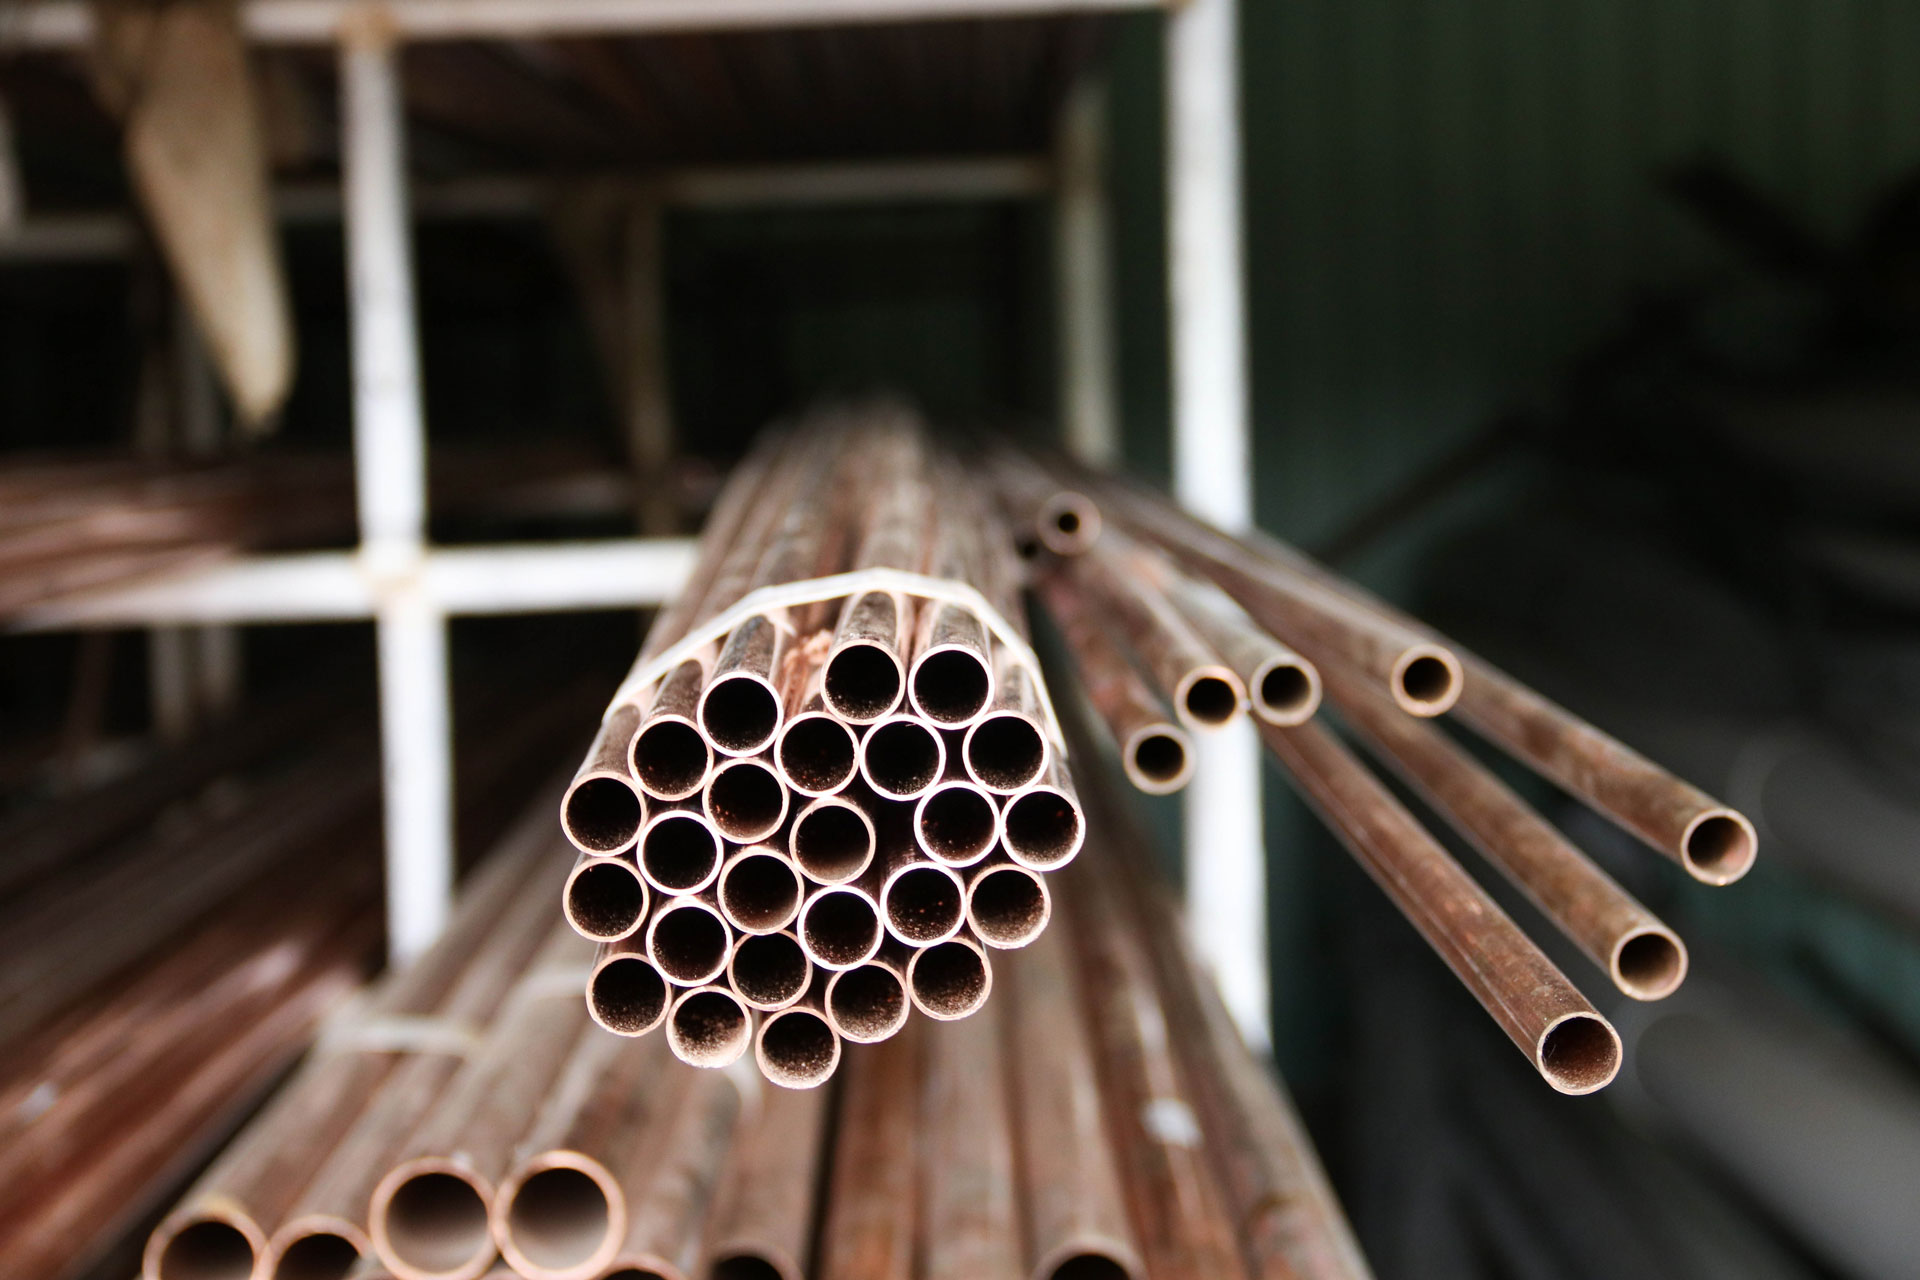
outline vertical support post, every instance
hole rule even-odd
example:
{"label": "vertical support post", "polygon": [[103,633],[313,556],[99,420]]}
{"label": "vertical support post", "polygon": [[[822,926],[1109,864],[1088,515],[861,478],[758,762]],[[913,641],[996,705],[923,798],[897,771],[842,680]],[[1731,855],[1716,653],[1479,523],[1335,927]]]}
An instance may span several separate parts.
{"label": "vertical support post", "polygon": [[636,194],[626,216],[622,249],[624,284],[622,336],[626,383],[625,410],[630,462],[636,477],[640,533],[648,537],[671,536],[679,531],[679,512],[675,494],[667,483],[674,445],[666,339],[665,210],[658,193],[644,189]]}
{"label": "vertical support post", "polygon": [[413,290],[402,105],[397,50],[391,34],[371,12],[343,27],[340,55],[344,203],[350,301],[355,467],[363,568],[375,586],[385,816],[387,913],[390,955],[398,962],[419,954],[439,935],[451,911],[453,873],[451,738],[445,620],[421,589],[427,511],[426,444]]}
{"label": "vertical support post", "polygon": [[[175,294],[174,348],[178,443],[187,457],[205,459],[221,454],[225,431],[218,387],[212,361],[185,297]],[[233,710],[239,699],[242,674],[242,632],[230,623],[197,626],[188,633],[193,673],[193,700],[201,719],[217,720]]]}
{"label": "vertical support post", "polygon": [[[1246,353],[1235,0],[1191,0],[1169,10],[1165,42],[1174,490],[1180,503],[1229,531],[1252,524],[1253,504]],[[1262,1050],[1270,1045],[1266,928],[1266,882],[1262,836],[1259,743],[1245,719],[1228,729],[1199,735],[1195,776],[1184,797],[1189,928],[1197,949],[1219,982],[1225,1002],[1249,1042]]]}
{"label": "vertical support post", "polygon": [[1104,86],[1089,76],[1076,85],[1063,104],[1056,130],[1054,211],[1060,407],[1064,443],[1071,454],[1090,465],[1109,468],[1121,461],[1116,401],[1108,255],[1108,229],[1102,153],[1106,119]]}

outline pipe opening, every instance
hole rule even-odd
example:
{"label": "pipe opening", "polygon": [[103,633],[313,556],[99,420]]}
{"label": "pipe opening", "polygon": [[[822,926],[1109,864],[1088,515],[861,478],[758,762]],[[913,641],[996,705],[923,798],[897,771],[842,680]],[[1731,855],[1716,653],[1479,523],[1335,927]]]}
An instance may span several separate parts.
{"label": "pipe opening", "polygon": [[1616,983],[1629,995],[1641,1000],[1657,1000],[1671,994],[1680,984],[1686,974],[1687,958],[1684,946],[1675,938],[1663,932],[1650,930],[1627,937],[1616,950],[1613,966]]}
{"label": "pipe opening", "polygon": [[844,647],[830,657],[826,665],[822,686],[823,698],[832,709],[844,718],[858,722],[874,721],[891,712],[900,700],[903,690],[902,674],[896,658],[878,645],[855,642]]}
{"label": "pipe opening", "polygon": [[1045,788],[1027,792],[1014,798],[1004,812],[1003,840],[1009,852],[1021,861],[1039,869],[1050,869],[1064,864],[1077,853],[1083,833],[1083,821],[1077,804],[1056,790]]}
{"label": "pipe opening", "polygon": [[712,1271],[712,1280],[788,1280],[786,1274],[774,1263],[760,1256],[749,1254],[725,1256],[715,1261]]}
{"label": "pipe opening", "polygon": [[721,749],[733,754],[746,755],[759,751],[771,741],[780,724],[781,709],[778,695],[765,681],[752,676],[736,673],[717,678],[708,687],[702,698],[699,711],[701,726]]}
{"label": "pipe opening", "polygon": [[814,897],[802,911],[801,938],[811,957],[828,967],[847,968],[871,958],[881,942],[881,926],[876,905],[862,893],[830,889]]}
{"label": "pipe opening", "polygon": [[659,912],[649,927],[648,944],[653,961],[668,978],[680,985],[697,985],[709,981],[724,969],[730,940],[726,924],[705,906],[689,906]]}
{"label": "pipe opening", "polygon": [[1232,682],[1220,676],[1202,674],[1190,681],[1181,695],[1181,704],[1187,714],[1195,723],[1210,726],[1224,725],[1232,719],[1240,708],[1239,695]]}
{"label": "pipe opening", "polygon": [[1101,526],[1098,510],[1091,501],[1076,493],[1059,493],[1047,500],[1038,521],[1043,540],[1057,555],[1079,555],[1094,543]]}
{"label": "pipe opening", "polygon": [[1153,730],[1137,736],[1132,744],[1130,760],[1136,783],[1146,782],[1146,790],[1173,789],[1186,781],[1191,767],[1186,745],[1180,736],[1165,730]]}
{"label": "pipe opening", "polygon": [[827,993],[827,1007],[830,1018],[846,1039],[859,1043],[874,1043],[888,1038],[899,1031],[907,1019],[909,1008],[907,993],[899,975],[886,965],[865,964],[834,976]]}
{"label": "pipe opening", "polygon": [[921,845],[936,860],[956,866],[969,865],[985,856],[998,838],[998,813],[990,797],[979,790],[966,784],[952,783],[935,789],[920,802],[916,816],[917,829]]}
{"label": "pipe opening", "polygon": [[428,1172],[406,1178],[395,1190],[384,1213],[384,1233],[395,1257],[413,1269],[430,1274],[453,1273],[471,1265],[483,1254],[491,1256],[493,1248],[485,1199],[475,1184],[449,1172]]}
{"label": "pipe opening", "polygon": [[870,820],[853,804],[836,803],[811,806],[796,820],[790,841],[792,855],[804,873],[816,881],[829,884],[842,882],[857,877],[868,867],[875,853],[875,834]]}
{"label": "pipe opening", "polygon": [[628,1266],[606,1273],[600,1280],[682,1280],[677,1273],[664,1272],[648,1267]]}
{"label": "pipe opening", "polygon": [[765,1010],[781,1008],[797,1000],[805,991],[812,977],[812,966],[799,942],[788,933],[747,936],[739,940],[729,964],[730,983],[743,1000],[753,1007]]}
{"label": "pipe opening", "polygon": [[1262,718],[1272,723],[1285,724],[1297,723],[1310,715],[1317,701],[1318,689],[1315,681],[1305,668],[1292,663],[1277,663],[1259,674],[1254,686],[1256,708]]}
{"label": "pipe opening", "polygon": [[784,858],[766,851],[747,851],[738,856],[722,870],[719,897],[724,913],[735,926],[749,933],[764,933],[778,930],[793,920],[799,910],[803,889],[799,872]]}
{"label": "pipe opening", "polygon": [[1698,878],[1717,884],[1729,883],[1740,878],[1750,869],[1757,851],[1757,841],[1752,827],[1744,818],[1729,811],[1707,813],[1694,821],[1683,837],[1684,860],[1689,871]]}
{"label": "pipe opening", "polygon": [[969,894],[968,919],[976,934],[989,945],[1012,948],[1026,946],[1044,930],[1050,915],[1050,904],[1044,884],[1037,873],[1016,866],[1000,866],[983,873],[974,883]]}
{"label": "pipe opening", "polygon": [[540,1170],[526,1179],[515,1192],[508,1210],[507,1228],[515,1249],[528,1262],[545,1270],[564,1271],[584,1265],[605,1244],[611,1225],[611,1208],[605,1190],[589,1175],[576,1168],[559,1167]]}
{"label": "pipe opening", "polygon": [[712,754],[707,742],[696,727],[680,719],[661,719],[642,726],[631,745],[631,766],[642,787],[651,794],[665,800],[682,799],[698,791],[712,763]]}
{"label": "pipe opening", "polygon": [[1619,1068],[1622,1050],[1618,1035],[1604,1019],[1592,1014],[1573,1014],[1565,1017],[1549,1028],[1541,1038],[1539,1049],[1540,1068],[1554,1088],[1567,1094],[1584,1094],[1598,1090],[1613,1080]]}
{"label": "pipe opening", "polygon": [[589,1008],[596,1020],[607,1029],[621,1035],[637,1036],[653,1030],[665,1016],[668,1000],[668,985],[655,966],[643,957],[629,955],[612,958],[595,972],[589,983]]}
{"label": "pipe opening", "polygon": [[840,1038],[822,1016],[807,1008],[792,1008],[774,1015],[763,1024],[759,1037],[759,1061],[768,1079],[774,1084],[791,1089],[812,1088],[824,1083],[836,1070],[841,1054]]}
{"label": "pipe opening", "polygon": [[927,945],[951,937],[963,922],[965,907],[962,886],[953,871],[937,864],[920,864],[896,873],[883,890],[884,908],[891,931],[909,945]]}
{"label": "pipe opening", "polygon": [[914,673],[912,686],[914,703],[930,720],[949,725],[963,724],[975,718],[986,707],[992,691],[991,676],[984,661],[976,654],[964,649],[946,649],[930,654],[920,661]]}
{"label": "pipe opening", "polygon": [[1418,714],[1436,714],[1450,706],[1457,696],[1457,681],[1454,668],[1439,656],[1425,653],[1413,657],[1402,665],[1398,673],[1399,700],[1405,708]]}
{"label": "pipe opening", "polygon": [[718,873],[722,856],[722,846],[716,832],[696,814],[688,811],[672,811],[657,818],[641,837],[639,867],[651,883],[668,893],[693,892],[705,887]]}
{"label": "pipe opening", "polygon": [[255,1244],[233,1223],[217,1219],[204,1219],[187,1225],[173,1236],[161,1253],[156,1270],[160,1280],[248,1280],[256,1261]]}
{"label": "pipe opening", "polygon": [[828,716],[812,714],[792,720],[783,732],[776,750],[776,765],[796,789],[818,795],[834,792],[849,782],[857,768],[858,743],[847,725]]}
{"label": "pipe opening", "polygon": [[984,953],[961,942],[949,940],[916,952],[910,965],[909,982],[914,1004],[936,1020],[956,1020],[976,1012],[986,1002],[991,984],[990,971]]}
{"label": "pipe opening", "polygon": [[1071,537],[1080,531],[1081,523],[1079,513],[1069,507],[1059,510],[1056,514],[1054,520],[1054,526],[1059,533]]}
{"label": "pipe opening", "polygon": [[865,773],[875,789],[894,798],[907,798],[918,794],[934,784],[942,773],[944,750],[937,732],[927,725],[914,720],[898,719],[878,726],[868,733],[863,750]]}
{"label": "pipe opening", "polygon": [[966,762],[971,775],[990,790],[1009,792],[1031,783],[1044,770],[1047,760],[1046,743],[1038,726],[1025,717],[998,713],[982,721],[968,734],[965,744]]}
{"label": "pipe opening", "polygon": [[730,839],[743,843],[762,839],[777,829],[786,816],[788,797],[785,785],[774,770],[758,760],[742,760],[730,764],[714,774],[707,786],[705,807],[716,826]]}
{"label": "pipe opening", "polygon": [[594,853],[615,853],[631,844],[645,819],[641,799],[630,785],[614,777],[596,777],[584,780],[575,787],[567,798],[565,816],[568,833],[578,845]]}
{"label": "pipe opening", "polygon": [[711,989],[689,992],[676,1005],[669,1020],[668,1031],[670,1046],[682,1060],[696,1066],[719,1067],[735,1061],[745,1050],[752,1030],[747,1011],[730,993]]}
{"label": "pipe opening", "polygon": [[[303,1236],[293,1241],[282,1251],[273,1271],[273,1280],[347,1280],[361,1263],[361,1251],[353,1242],[332,1232],[320,1231]],[[168,1280],[169,1273],[163,1272],[163,1280]]]}
{"label": "pipe opening", "polygon": [[571,879],[566,890],[566,915],[573,927],[588,938],[603,941],[617,940],[631,934],[638,926],[648,907],[648,896],[644,883],[633,869],[621,861],[607,860],[583,866]]}
{"label": "pipe opening", "polygon": [[1107,1255],[1095,1253],[1079,1253],[1065,1258],[1047,1274],[1047,1280],[1132,1280],[1132,1273],[1123,1265]]}

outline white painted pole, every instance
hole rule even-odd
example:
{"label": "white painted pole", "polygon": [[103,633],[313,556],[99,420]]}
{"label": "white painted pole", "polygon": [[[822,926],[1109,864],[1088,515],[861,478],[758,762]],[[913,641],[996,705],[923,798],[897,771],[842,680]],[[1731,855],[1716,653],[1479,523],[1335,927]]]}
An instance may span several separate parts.
{"label": "white painted pole", "polygon": [[374,13],[345,27],[341,43],[342,159],[352,332],[354,443],[362,561],[375,586],[385,809],[387,910],[390,954],[398,962],[419,954],[439,935],[451,910],[453,873],[451,742],[445,620],[422,586],[426,520],[426,442],[412,283],[403,118],[395,44]]}
{"label": "white painted pole", "polygon": [[[1252,524],[1253,506],[1246,353],[1235,0],[1191,0],[1169,12],[1166,31],[1168,196],[1175,497],[1190,510],[1232,531]],[[1184,796],[1188,922],[1197,949],[1218,980],[1226,1004],[1251,1044],[1264,1050],[1270,1043],[1266,931],[1266,884],[1261,816],[1259,743],[1245,720],[1227,729],[1198,735],[1196,772]]]}
{"label": "white painted pole", "polygon": [[1105,94],[1101,83],[1086,77],[1074,89],[1063,104],[1056,133],[1055,260],[1059,341],[1061,414],[1064,444],[1073,455],[1092,466],[1111,467],[1121,462],[1116,401],[1108,254],[1109,248],[1103,157]]}

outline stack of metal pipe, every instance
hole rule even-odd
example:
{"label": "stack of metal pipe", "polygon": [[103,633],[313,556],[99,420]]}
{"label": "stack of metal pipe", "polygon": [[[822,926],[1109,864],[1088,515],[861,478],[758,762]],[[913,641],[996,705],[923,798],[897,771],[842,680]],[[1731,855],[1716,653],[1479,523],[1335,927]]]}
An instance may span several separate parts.
{"label": "stack of metal pipe", "polygon": [[816,1087],[833,1075],[845,1042],[876,1043],[900,1032],[914,1009],[939,1022],[963,1018],[984,1006],[993,982],[993,954],[1029,945],[1047,925],[1053,907],[1045,876],[1074,859],[1086,831],[1044,686],[1025,638],[1017,556],[1004,524],[907,411],[885,405],[821,413],[764,443],[731,480],[707,526],[692,587],[659,617],[562,804],[562,827],[579,854],[562,896],[567,921],[599,947],[586,995],[594,1022],[623,1037],[663,1028],[671,1053],[694,1066],[723,1067],[750,1052],[765,1078],[788,1088]]}
{"label": "stack of metal pipe", "polygon": [[1420,623],[1272,538],[1223,534],[1143,488],[1001,447],[990,463],[999,498],[1032,561],[1033,580],[1135,785],[1150,792],[1177,791],[1191,773],[1191,735],[1250,714],[1291,782],[1554,1088],[1577,1095],[1605,1087],[1618,1071],[1622,1049],[1614,1028],[1375,775],[1313,716],[1323,691],[1354,738],[1526,896],[1629,998],[1656,1001],[1679,987],[1688,966],[1683,942],[1432,720],[1446,713],[1711,885],[1732,884],[1752,866],[1757,838],[1748,820]]}

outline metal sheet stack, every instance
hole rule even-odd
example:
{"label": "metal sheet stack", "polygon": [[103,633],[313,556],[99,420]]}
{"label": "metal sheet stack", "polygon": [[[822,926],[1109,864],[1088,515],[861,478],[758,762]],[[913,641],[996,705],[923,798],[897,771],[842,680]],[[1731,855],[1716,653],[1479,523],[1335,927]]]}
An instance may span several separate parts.
{"label": "metal sheet stack", "polygon": [[1053,907],[1045,876],[1074,859],[1086,832],[1051,706],[1025,635],[1015,546],[983,493],[904,410],[883,406],[823,413],[768,441],[735,474],[709,523],[691,588],[659,617],[562,804],[562,827],[580,854],[562,894],[567,921],[599,947],[586,993],[593,1020],[622,1037],[664,1030],[671,1053],[694,1066],[723,1067],[749,1052],[767,1079],[792,1089],[818,1086],[835,1072],[844,1042],[877,1043],[900,1032],[914,1009],[939,1022],[963,1018],[982,1008],[994,983],[991,953],[1028,946],[1046,926]]}

